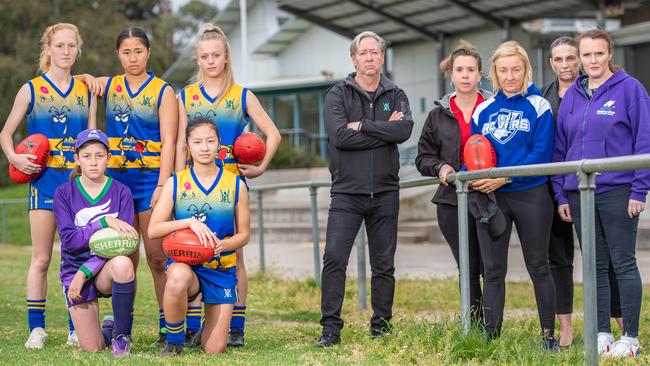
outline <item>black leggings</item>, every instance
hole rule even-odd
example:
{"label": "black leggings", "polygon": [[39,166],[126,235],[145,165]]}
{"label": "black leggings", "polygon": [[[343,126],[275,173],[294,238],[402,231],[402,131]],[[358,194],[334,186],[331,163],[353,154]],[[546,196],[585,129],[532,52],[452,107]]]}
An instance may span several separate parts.
{"label": "black leggings", "polygon": [[506,230],[501,236],[494,238],[490,236],[488,226],[477,221],[476,225],[485,274],[483,298],[486,331],[492,337],[498,337],[501,331],[505,298],[505,279],[507,271],[508,251],[513,221],[519,235],[526,267],[533,283],[540,321],[543,333],[547,335],[554,335],[554,329],[556,292],[548,260],[548,253],[549,235],[552,219],[553,202],[546,185],[540,185],[523,191],[513,192],[496,192],[497,203],[506,218]]}
{"label": "black leggings", "polygon": [[[470,309],[472,322],[476,324],[482,325],[483,321],[482,298],[481,284],[480,281],[483,274],[483,267],[481,259],[476,230],[476,224],[473,217],[469,215],[469,270],[470,292]],[[437,204],[437,218],[439,227],[445,239],[449,245],[459,269],[459,246],[458,223],[458,207],[445,204]]]}

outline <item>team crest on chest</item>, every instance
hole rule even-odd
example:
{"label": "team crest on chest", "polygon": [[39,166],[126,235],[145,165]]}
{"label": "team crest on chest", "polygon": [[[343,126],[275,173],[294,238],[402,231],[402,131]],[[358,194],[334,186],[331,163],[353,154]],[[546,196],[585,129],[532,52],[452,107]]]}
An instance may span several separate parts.
{"label": "team crest on chest", "polygon": [[140,104],[144,107],[152,107],[152,105],[151,101],[153,97],[154,96],[147,96],[143,95],[142,98],[141,102]]}
{"label": "team crest on chest", "polygon": [[231,193],[232,193],[230,189],[228,189],[225,191],[221,189],[220,188],[220,192],[221,198],[220,203],[226,203],[230,204],[233,203],[233,198]]}
{"label": "team crest on chest", "polygon": [[208,212],[213,209],[212,208],[209,203],[205,202],[200,208],[196,205],[195,204],[191,204],[187,210],[187,211],[191,212],[192,217],[193,217],[203,223],[205,223],[207,219],[208,215]]}
{"label": "team crest on chest", "polygon": [[234,103],[235,105],[235,99],[225,99],[225,104],[226,102],[225,108],[228,109],[235,109]]}
{"label": "team crest on chest", "polygon": [[483,125],[482,130],[482,134],[486,136],[491,135],[493,139],[501,144],[505,144],[515,136],[519,131],[528,132],[530,131],[530,121],[524,117],[522,111],[515,111],[503,108],[502,107],[499,111],[490,115],[488,122]]}

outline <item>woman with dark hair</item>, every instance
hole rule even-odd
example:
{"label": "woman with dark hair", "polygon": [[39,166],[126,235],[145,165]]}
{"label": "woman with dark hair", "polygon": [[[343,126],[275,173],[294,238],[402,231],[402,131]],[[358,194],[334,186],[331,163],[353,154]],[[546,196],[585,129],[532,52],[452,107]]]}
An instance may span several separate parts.
{"label": "woman with dark hair", "polygon": [[[449,185],[446,180],[448,175],[459,170],[463,165],[463,148],[470,135],[471,116],[478,105],[493,95],[489,92],[478,88],[482,75],[482,65],[480,55],[473,45],[465,41],[461,41],[458,47],[444,60],[440,63],[440,69],[451,81],[456,91],[446,95],[435,103],[426,120],[418,144],[418,154],[416,158],[416,166],[422,175],[437,177],[442,181],[431,201],[437,206],[437,219],[439,227],[452,252],[458,267],[459,262],[458,213],[456,192],[454,187]],[[474,218],[469,218],[469,265],[471,318],[474,323],[481,325],[483,317],[482,303],[481,278],[483,271]]]}
{"label": "woman with dark hair", "polygon": [[[95,93],[103,94],[106,107],[106,129],[109,139],[111,155],[108,172],[112,177],[131,188],[136,214],[135,226],[143,237],[147,261],[153,277],[155,290],[159,306],[159,337],[157,344],[163,346],[165,339],[165,325],[162,299],[165,283],[165,262],[167,257],[162,250],[162,240],[150,238],[147,232],[152,210],[158,199],[164,183],[173,171],[178,122],[178,108],[173,89],[170,85],[147,70],[147,62],[151,52],[150,42],[146,32],[139,28],[129,27],[119,34],[116,41],[116,52],[124,70],[124,74],[111,77],[102,77],[95,79],[87,75],[83,75]],[[130,256],[136,269],[139,262],[139,250]]]}
{"label": "woman with dark hair", "polygon": [[[553,161],[569,161],[650,153],[650,99],[642,84],[612,63],[613,43],[608,33],[602,30],[590,30],[578,35],[580,61],[585,72],[566,92],[558,112]],[[645,208],[645,198],[650,185],[650,171],[646,170],[604,172],[596,177],[595,218],[598,319],[598,353],[622,357],[632,357],[639,354],[638,330],[642,295],[642,284],[636,261],[635,251],[638,216]],[[576,175],[553,176],[553,185],[559,213],[564,221],[573,221],[580,235],[580,200]],[[612,335],[610,320],[611,312],[610,303],[611,297],[609,275],[611,261],[620,293],[620,303],[623,320],[623,335],[616,343]]]}

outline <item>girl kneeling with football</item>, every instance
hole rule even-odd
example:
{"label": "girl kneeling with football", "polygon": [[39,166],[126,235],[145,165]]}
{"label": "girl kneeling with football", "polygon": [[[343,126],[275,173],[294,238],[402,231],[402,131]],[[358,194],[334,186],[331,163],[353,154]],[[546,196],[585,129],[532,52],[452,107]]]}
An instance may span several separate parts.
{"label": "girl kneeling with football", "polygon": [[201,342],[203,350],[208,353],[220,353],[225,352],[233,304],[237,301],[236,250],[244,246],[249,240],[250,223],[247,188],[240,177],[217,165],[215,161],[220,144],[217,126],[209,119],[198,119],[188,123],[186,130],[186,141],[193,163],[189,168],[176,173],[164,183],[159,201],[154,209],[148,231],[151,238],[159,238],[178,230],[188,228],[194,232],[203,246],[214,248],[214,257],[199,265],[189,265],[168,259],[167,278],[164,294],[164,308],[167,331],[167,343],[160,356],[174,356],[181,353],[185,339],[184,324],[188,302],[201,293],[205,308],[205,322]]}
{"label": "girl kneeling with football", "polygon": [[[92,235],[103,228],[109,227],[118,231],[121,237],[137,240],[139,235],[132,226],[134,215],[134,209],[130,192],[126,186],[105,175],[109,155],[108,150],[108,140],[105,134],[99,130],[91,129],[80,132],[77,136],[74,155],[77,165],[70,181],[59,186],[54,195],[53,209],[61,242],[61,263],[60,276],[69,310],[78,335],[80,345],[83,351],[95,352],[111,343],[114,356],[130,355],[131,342],[128,336],[136,289],[135,276],[132,262],[128,257],[121,255],[108,259],[100,257],[90,249],[89,244]],[[106,319],[100,330],[98,298],[112,296],[112,302],[114,321]]]}

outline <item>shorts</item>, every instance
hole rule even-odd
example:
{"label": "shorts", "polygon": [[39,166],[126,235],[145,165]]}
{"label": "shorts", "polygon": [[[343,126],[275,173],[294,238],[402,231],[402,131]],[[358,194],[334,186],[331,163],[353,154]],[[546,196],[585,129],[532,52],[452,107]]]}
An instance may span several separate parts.
{"label": "shorts", "polygon": [[30,190],[28,206],[28,210],[32,210],[41,209],[53,211],[53,198],[39,191],[34,185],[30,184],[29,186]]}
{"label": "shorts", "polygon": [[138,213],[146,211],[151,209],[151,202],[152,196],[148,196],[144,198],[134,199],[133,199],[135,211],[135,213]]}
{"label": "shorts", "polygon": [[66,303],[68,308],[76,305],[95,300],[99,298],[108,298],[112,296],[111,294],[103,294],[97,290],[94,284],[94,280],[86,281],[86,282],[82,288],[81,293],[81,299],[77,301],[71,303],[68,298],[68,290],[69,286],[63,286],[63,291]]}
{"label": "shorts", "polygon": [[[199,281],[199,291],[202,295],[202,302],[206,304],[234,304],[239,300],[236,285],[236,281],[232,287],[226,286],[227,287],[222,286],[223,280],[223,276],[217,270],[199,265],[194,265],[190,267],[197,277]],[[198,296],[198,293],[189,297],[187,301],[191,302]],[[167,260],[166,268],[168,268],[174,261],[170,259]]]}

